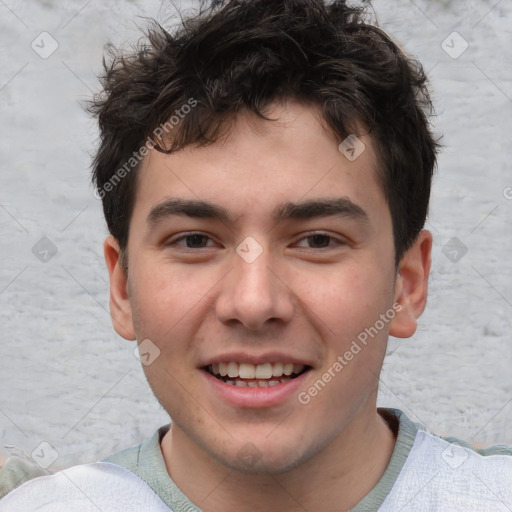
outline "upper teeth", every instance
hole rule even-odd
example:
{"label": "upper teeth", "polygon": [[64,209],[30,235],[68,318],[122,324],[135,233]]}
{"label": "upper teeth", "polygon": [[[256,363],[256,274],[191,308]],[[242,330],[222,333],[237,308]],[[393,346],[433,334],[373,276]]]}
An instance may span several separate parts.
{"label": "upper teeth", "polygon": [[305,366],[301,364],[285,363],[266,363],[258,365],[254,365],[249,363],[225,362],[210,365],[214,374],[224,377],[250,379],[269,379],[273,377],[290,376],[292,373],[297,374],[302,372]]}

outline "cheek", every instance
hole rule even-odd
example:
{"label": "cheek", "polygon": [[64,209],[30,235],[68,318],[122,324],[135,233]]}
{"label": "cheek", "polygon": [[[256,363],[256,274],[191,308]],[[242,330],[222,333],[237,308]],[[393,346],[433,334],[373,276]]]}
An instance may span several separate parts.
{"label": "cheek", "polygon": [[306,304],[311,311],[323,322],[325,328],[330,332],[329,337],[335,336],[345,340],[356,336],[367,327],[373,325],[380,315],[390,307],[389,302],[392,298],[393,291],[391,281],[381,269],[373,263],[373,267],[368,263],[361,262],[341,267],[336,271],[323,276],[318,276],[310,280],[299,295],[308,298]]}
{"label": "cheek", "polygon": [[205,320],[212,307],[212,302],[208,295],[208,290],[212,289],[219,279],[210,269],[190,268],[154,261],[138,268],[138,272],[134,276],[133,282],[137,283],[132,289],[131,302],[136,335],[139,342],[148,339],[155,344],[159,351],[158,359],[150,365],[143,368],[154,391],[158,396],[158,390],[172,388],[177,392],[176,386],[180,387],[169,375],[178,378],[179,382],[188,381],[190,374],[189,369],[197,358],[197,331]]}
{"label": "cheek", "polygon": [[203,288],[199,286],[198,278],[191,278],[187,272],[180,271],[177,267],[153,262],[138,268],[137,272],[133,276],[133,283],[137,283],[131,288],[130,297],[137,336],[152,337],[162,342],[166,336],[170,334],[173,329],[180,326],[180,320],[190,313],[199,302],[204,294]]}

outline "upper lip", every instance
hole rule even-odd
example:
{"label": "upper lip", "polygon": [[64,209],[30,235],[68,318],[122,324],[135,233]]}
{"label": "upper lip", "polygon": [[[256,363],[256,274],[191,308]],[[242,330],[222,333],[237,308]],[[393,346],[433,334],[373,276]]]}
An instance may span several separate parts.
{"label": "upper lip", "polygon": [[311,362],[302,357],[295,356],[280,352],[268,352],[261,354],[249,354],[246,352],[230,352],[211,357],[204,360],[199,366],[202,368],[213,364],[217,364],[223,362],[229,362],[246,363],[256,365],[268,363],[290,363],[307,366],[312,366]]}

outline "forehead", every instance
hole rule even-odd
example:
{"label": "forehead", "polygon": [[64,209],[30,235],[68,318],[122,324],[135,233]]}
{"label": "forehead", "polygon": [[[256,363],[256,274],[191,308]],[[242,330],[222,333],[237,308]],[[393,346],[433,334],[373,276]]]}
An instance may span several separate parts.
{"label": "forehead", "polygon": [[290,102],[284,105],[274,105],[267,115],[274,120],[268,121],[248,113],[238,115],[223,138],[206,147],[188,147],[167,155],[154,150],[145,158],[139,171],[134,213],[144,213],[147,217],[153,207],[167,199],[180,197],[224,206],[226,216],[247,217],[253,214],[275,220],[278,208],[286,203],[323,198],[346,198],[356,205],[361,204],[369,211],[387,207],[381,188],[377,170],[379,165],[374,143],[369,135],[351,136],[345,141],[338,140],[325,125],[317,111],[310,107]]}

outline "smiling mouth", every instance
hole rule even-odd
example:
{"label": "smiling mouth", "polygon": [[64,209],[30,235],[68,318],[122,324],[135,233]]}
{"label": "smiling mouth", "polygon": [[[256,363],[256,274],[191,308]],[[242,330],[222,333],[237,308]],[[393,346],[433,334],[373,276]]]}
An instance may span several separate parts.
{"label": "smiling mouth", "polygon": [[312,368],[306,365],[289,363],[267,363],[256,365],[247,363],[225,362],[209,365],[203,368],[211,375],[229,385],[241,387],[250,387],[255,388],[276,386],[280,384],[288,382],[296,378]]}

